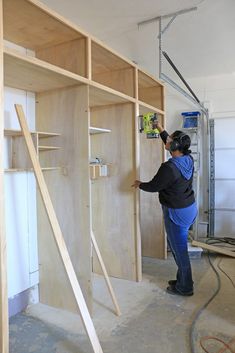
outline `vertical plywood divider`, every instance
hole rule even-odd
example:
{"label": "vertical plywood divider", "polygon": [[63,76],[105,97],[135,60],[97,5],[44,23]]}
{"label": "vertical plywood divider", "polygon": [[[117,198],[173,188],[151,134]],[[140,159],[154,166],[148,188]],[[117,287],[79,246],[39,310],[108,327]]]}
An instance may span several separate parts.
{"label": "vertical plywood divider", "polygon": [[23,133],[33,167],[34,171],[42,198],[53,233],[63,264],[75,297],[84,326],[91,343],[94,353],[102,353],[102,349],[99,342],[97,335],[88,310],[75,272],[60,228],[49,194],[38,159],[34,145],[29,131],[27,125],[22,106],[18,105],[15,105],[17,113],[21,128]]}
{"label": "vertical plywood divider", "polygon": [[4,171],[3,166],[3,140],[4,136],[3,132],[4,128],[4,114],[3,91],[4,86],[3,75],[3,20],[2,5],[2,1],[0,0],[0,351],[3,353],[9,353],[9,338],[8,315],[8,302],[7,279],[7,253],[5,227],[4,204],[4,180],[3,175]]}
{"label": "vertical plywood divider", "polygon": [[88,37],[86,39],[86,76],[90,81],[92,77],[92,71],[91,54],[92,56],[91,51],[91,39],[92,38]]}
{"label": "vertical plywood divider", "polygon": [[[135,230],[136,236],[136,249],[137,271],[137,280],[140,281],[142,280],[142,251],[141,247],[142,245],[140,223],[140,196],[139,191],[137,188],[135,191],[135,226],[136,232]],[[139,117],[139,104],[136,103],[135,106],[135,166],[136,174],[135,178],[136,180],[140,180],[140,150]]]}
{"label": "vertical plywood divider", "polygon": [[[109,274],[112,276],[132,280],[137,280],[135,217],[135,194],[131,186],[135,177],[135,124],[134,119],[135,111],[134,104],[129,103],[127,104],[93,108],[91,111],[91,125],[112,130],[107,134],[97,134],[91,136],[91,156],[102,158],[104,162],[109,163],[109,177],[95,180],[91,182],[92,198],[92,227]],[[94,272],[100,272],[98,261],[94,257]]]}
{"label": "vertical plywood divider", "polygon": [[[80,86],[56,91],[45,92],[37,95],[36,115],[37,119],[37,131],[59,132],[61,135],[58,139],[59,151],[43,152],[40,157],[43,165],[55,165],[61,167],[60,171],[43,172],[50,194],[65,240],[74,268],[89,308],[92,309],[91,266],[90,209],[89,192],[89,169],[88,160],[89,156],[88,135],[88,86]],[[44,208],[39,199],[38,216],[39,253],[40,271],[40,302],[72,311],[76,311],[76,304],[67,284],[67,280],[51,234],[50,225],[46,221]],[[55,265],[58,270],[55,275],[51,270]]]}
{"label": "vertical plywood divider", "polygon": [[[151,193],[140,191],[140,219],[142,243],[142,250],[143,256],[158,258],[166,258],[166,245],[163,227],[163,219],[161,206],[158,200],[158,193]],[[162,158],[164,153],[164,147],[161,139],[147,139],[146,134],[142,133],[140,135],[140,181],[149,181],[156,173],[162,162]]]}

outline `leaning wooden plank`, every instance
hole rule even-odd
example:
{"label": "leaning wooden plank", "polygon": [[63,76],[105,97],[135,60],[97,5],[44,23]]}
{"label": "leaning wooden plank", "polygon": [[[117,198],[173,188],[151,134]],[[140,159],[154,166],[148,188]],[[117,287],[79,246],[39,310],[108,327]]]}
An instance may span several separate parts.
{"label": "leaning wooden plank", "polygon": [[235,259],[235,252],[232,251],[221,247],[207,244],[202,242],[192,240],[192,246],[197,246],[207,250],[210,250],[219,253],[229,256],[234,257]]}
{"label": "leaning wooden plank", "polygon": [[0,155],[0,164],[1,168],[0,177],[0,353],[9,353],[9,336],[8,313],[8,303],[7,280],[7,254],[5,229],[4,204],[4,190],[3,167],[3,139],[4,119],[3,90],[4,86],[3,71],[3,21],[2,0],[0,0],[0,108],[0,138],[1,142]]}
{"label": "leaning wooden plank", "polygon": [[100,252],[93,232],[91,232],[91,236],[92,242],[93,245],[99,261],[106,283],[112,299],[113,303],[115,307],[117,316],[120,316],[121,314],[121,313],[116,297],[110,281],[106,268],[104,263]]}
{"label": "leaning wooden plank", "polygon": [[40,165],[35,149],[27,124],[22,106],[16,104],[15,107],[19,121],[27,147],[39,188],[42,198],[53,232],[56,243],[72,288],[80,313],[86,331],[92,346],[94,353],[103,353],[101,346],[99,341],[92,321],[88,310],[77,278],[61,231],[49,194]]}

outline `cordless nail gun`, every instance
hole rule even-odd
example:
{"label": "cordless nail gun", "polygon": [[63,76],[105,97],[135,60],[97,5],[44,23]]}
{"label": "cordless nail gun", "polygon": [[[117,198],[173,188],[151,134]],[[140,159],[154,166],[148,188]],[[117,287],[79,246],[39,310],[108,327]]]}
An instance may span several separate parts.
{"label": "cordless nail gun", "polygon": [[155,138],[159,138],[159,132],[157,128],[157,124],[158,118],[156,113],[149,112],[149,113],[142,115],[139,116],[140,120],[140,127],[139,131],[142,132],[146,133],[147,138],[150,139]]}

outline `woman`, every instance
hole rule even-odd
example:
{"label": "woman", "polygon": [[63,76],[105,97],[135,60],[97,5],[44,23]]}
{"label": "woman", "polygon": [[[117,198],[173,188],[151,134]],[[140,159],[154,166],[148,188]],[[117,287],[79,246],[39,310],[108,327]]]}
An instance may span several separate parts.
{"label": "woman", "polygon": [[172,157],[167,162],[163,163],[156,174],[150,182],[143,182],[136,180],[132,186],[148,192],[159,192],[159,200],[162,206],[167,237],[168,245],[172,252],[178,269],[177,271],[176,280],[171,280],[168,282],[167,293],[186,296],[193,296],[193,284],[191,266],[188,253],[187,241],[189,228],[193,223],[197,215],[197,209],[194,194],[192,188],[194,165],[193,158],[191,157],[189,148],[191,143],[190,137],[181,131],[175,131],[170,137],[168,134],[158,122],[157,128],[160,132],[160,135],[165,145],[165,149],[170,151]]}

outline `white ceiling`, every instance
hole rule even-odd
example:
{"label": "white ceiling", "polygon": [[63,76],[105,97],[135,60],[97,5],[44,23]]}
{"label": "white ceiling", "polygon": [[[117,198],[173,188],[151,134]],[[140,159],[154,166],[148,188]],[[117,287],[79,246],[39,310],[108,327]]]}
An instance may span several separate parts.
{"label": "white ceiling", "polygon": [[[109,0],[43,0],[44,3],[72,21],[86,31],[137,63],[142,67],[154,74],[158,74],[158,42],[157,38],[158,32],[158,24],[154,22],[138,29],[137,23],[150,18],[175,12],[184,9],[197,6],[197,10],[177,17],[163,37],[163,47],[181,72],[186,78],[208,76],[222,74],[232,74],[235,70],[235,0]],[[169,19],[164,21],[163,25],[167,24]]]}

